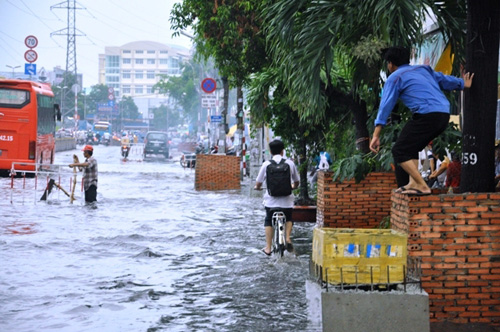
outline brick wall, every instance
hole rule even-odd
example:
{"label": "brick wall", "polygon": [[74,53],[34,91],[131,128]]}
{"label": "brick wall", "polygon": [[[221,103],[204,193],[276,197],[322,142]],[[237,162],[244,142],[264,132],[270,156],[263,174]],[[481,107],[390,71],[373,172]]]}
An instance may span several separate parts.
{"label": "brick wall", "polygon": [[216,155],[209,155],[201,154],[196,156],[195,181],[195,190],[217,190],[240,189],[240,158],[236,156]]}
{"label": "brick wall", "polygon": [[422,281],[424,289],[429,293],[430,313],[431,321],[448,321],[458,323],[470,323],[481,322],[495,325],[500,323],[500,193],[459,194],[446,194],[426,196],[411,196],[393,193],[392,197],[391,220],[392,228],[408,233],[408,252],[410,256],[420,257],[422,261]]}
{"label": "brick wall", "polygon": [[363,180],[357,184],[352,180],[341,182],[333,181],[332,176],[333,172],[327,172],[319,171],[317,184],[317,224],[321,227],[356,228],[373,228],[378,226],[384,217],[388,217],[391,209],[391,191],[397,187],[395,177],[393,173],[371,173]]}

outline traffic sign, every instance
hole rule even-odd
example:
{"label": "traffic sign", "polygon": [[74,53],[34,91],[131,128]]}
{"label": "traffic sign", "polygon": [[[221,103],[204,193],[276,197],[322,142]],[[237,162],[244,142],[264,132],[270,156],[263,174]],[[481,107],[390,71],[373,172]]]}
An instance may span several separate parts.
{"label": "traffic sign", "polygon": [[210,121],[213,123],[218,123],[222,122],[222,115],[211,115],[210,117]]}
{"label": "traffic sign", "polygon": [[38,57],[37,52],[31,49],[27,51],[26,51],[24,55],[24,57],[26,61],[31,63],[36,61]]}
{"label": "traffic sign", "polygon": [[25,63],[25,75],[36,75],[36,64],[27,63],[26,65]]}
{"label": "traffic sign", "polygon": [[34,48],[38,45],[38,41],[36,37],[32,35],[30,35],[25,38],[25,45],[29,48]]}
{"label": "traffic sign", "polygon": [[75,95],[81,91],[81,87],[77,84],[75,84],[77,83],[73,84],[71,88]]}
{"label": "traffic sign", "polygon": [[201,97],[202,108],[215,108],[217,105],[217,98],[215,95],[205,94]]}
{"label": "traffic sign", "polygon": [[206,78],[202,81],[201,85],[201,89],[206,93],[211,93],[215,91],[216,89],[216,82],[214,79],[210,78]]}

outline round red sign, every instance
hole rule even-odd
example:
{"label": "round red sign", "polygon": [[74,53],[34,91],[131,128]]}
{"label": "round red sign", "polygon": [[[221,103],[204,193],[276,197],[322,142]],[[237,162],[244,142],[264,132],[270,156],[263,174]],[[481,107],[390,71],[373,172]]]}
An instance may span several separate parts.
{"label": "round red sign", "polygon": [[30,35],[25,38],[25,45],[29,48],[34,48],[38,45],[38,41],[36,37],[32,35]]}
{"label": "round red sign", "polygon": [[211,93],[215,91],[216,89],[216,82],[214,79],[210,78],[206,78],[202,81],[201,85],[201,89],[206,93]]}
{"label": "round red sign", "polygon": [[30,63],[35,62],[37,60],[38,56],[37,52],[31,49],[27,51],[26,51],[24,55],[25,60]]}

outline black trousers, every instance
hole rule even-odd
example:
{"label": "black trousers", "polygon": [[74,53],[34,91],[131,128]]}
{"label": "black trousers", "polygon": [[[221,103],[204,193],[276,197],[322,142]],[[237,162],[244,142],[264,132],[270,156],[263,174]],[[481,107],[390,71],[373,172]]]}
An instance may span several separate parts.
{"label": "black trousers", "polygon": [[97,193],[97,187],[94,185],[90,185],[89,189],[85,190],[85,201],[88,202],[92,202],[96,201]]}
{"label": "black trousers", "polygon": [[399,187],[408,183],[409,179],[406,173],[399,164],[409,160],[418,159],[418,153],[426,147],[429,143],[443,132],[448,126],[450,115],[447,113],[434,112],[436,113],[420,114],[413,114],[412,119],[405,125],[392,149],[393,158],[396,164],[396,179]]}
{"label": "black trousers", "polygon": [[446,128],[449,122],[450,115],[447,113],[439,113],[420,114],[414,114],[411,120],[405,125],[392,149],[393,156],[396,163],[400,163],[414,159],[418,159],[418,153],[426,147],[429,143],[431,141],[442,133]]}

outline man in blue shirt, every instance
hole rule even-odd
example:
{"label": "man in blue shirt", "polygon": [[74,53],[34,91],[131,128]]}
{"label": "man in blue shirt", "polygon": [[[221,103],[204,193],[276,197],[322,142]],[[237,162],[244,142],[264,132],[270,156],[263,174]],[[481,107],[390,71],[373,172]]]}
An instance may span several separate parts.
{"label": "man in blue shirt", "polygon": [[408,107],[413,114],[411,119],[402,130],[392,150],[394,161],[402,167],[409,175],[409,183],[395,190],[405,194],[430,194],[431,190],[421,176],[418,170],[418,153],[431,141],[442,133],[447,127],[449,120],[449,102],[441,90],[448,91],[467,88],[471,86],[474,74],[465,73],[463,79],[436,72],[430,67],[421,65],[415,66],[409,66],[410,53],[408,49],[397,47],[391,47],[384,51],[384,58],[387,62],[387,67],[390,74],[385,84],[379,109],[375,123],[375,128],[370,145],[371,151],[378,153],[380,146],[380,136],[383,126],[387,124],[387,119],[399,99]]}

